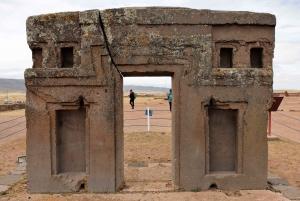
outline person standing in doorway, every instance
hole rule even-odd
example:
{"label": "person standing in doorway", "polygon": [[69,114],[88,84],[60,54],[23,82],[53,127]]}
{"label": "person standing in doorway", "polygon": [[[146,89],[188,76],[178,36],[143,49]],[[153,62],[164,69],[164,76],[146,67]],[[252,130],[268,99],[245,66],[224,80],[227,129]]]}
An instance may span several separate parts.
{"label": "person standing in doorway", "polygon": [[171,112],[172,106],[172,89],[170,89],[170,90],[167,97],[169,104],[170,110]]}
{"label": "person standing in doorway", "polygon": [[132,108],[133,110],[134,108],[134,102],[135,96],[133,91],[132,90],[131,88],[130,91],[130,95],[129,93],[130,100],[130,104]]}

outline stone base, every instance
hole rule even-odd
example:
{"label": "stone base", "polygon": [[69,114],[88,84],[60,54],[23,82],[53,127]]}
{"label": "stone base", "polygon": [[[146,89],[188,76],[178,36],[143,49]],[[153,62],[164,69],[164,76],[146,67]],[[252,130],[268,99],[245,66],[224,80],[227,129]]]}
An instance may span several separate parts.
{"label": "stone base", "polygon": [[279,140],[279,137],[275,136],[271,136],[273,135],[269,136],[268,134],[267,138],[269,142],[270,141]]}

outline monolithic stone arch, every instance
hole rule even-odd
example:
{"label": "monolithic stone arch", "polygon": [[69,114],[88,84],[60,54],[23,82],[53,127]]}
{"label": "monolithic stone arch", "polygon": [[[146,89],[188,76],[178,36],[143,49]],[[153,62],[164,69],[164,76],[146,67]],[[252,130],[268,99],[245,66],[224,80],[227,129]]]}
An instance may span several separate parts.
{"label": "monolithic stone arch", "polygon": [[275,15],[262,13],[201,10],[183,8],[152,8],[126,8],[60,13],[32,16],[27,19],[27,41],[32,52],[33,66],[25,71],[27,91],[26,117],[27,121],[27,175],[30,192],[61,192],[76,191],[81,187],[94,192],[111,192],[120,188],[124,183],[123,108],[123,76],[159,76],[163,75],[172,76],[175,105],[172,114],[172,178],[174,185],[187,190],[200,188],[207,189],[214,183],[221,189],[244,189],[263,188],[267,186],[267,111],[272,102],[272,87],[273,79],[272,62],[275,38]]}

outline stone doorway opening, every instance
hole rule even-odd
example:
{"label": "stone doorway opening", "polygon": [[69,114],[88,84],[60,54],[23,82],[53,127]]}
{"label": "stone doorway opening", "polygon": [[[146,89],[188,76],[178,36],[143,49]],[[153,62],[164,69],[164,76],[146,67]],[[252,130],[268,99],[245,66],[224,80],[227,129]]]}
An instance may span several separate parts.
{"label": "stone doorway opening", "polygon": [[[172,110],[170,111],[169,102],[167,97],[172,98],[173,102],[173,96],[168,96],[172,87],[172,76],[158,77],[135,76],[133,77],[123,77],[123,115],[124,147],[124,176],[125,184],[122,191],[160,191],[173,190],[172,181],[172,122]],[[129,95],[131,90],[138,96],[134,101],[135,104],[134,109],[131,108]],[[148,106],[150,111],[149,121],[146,113]]]}

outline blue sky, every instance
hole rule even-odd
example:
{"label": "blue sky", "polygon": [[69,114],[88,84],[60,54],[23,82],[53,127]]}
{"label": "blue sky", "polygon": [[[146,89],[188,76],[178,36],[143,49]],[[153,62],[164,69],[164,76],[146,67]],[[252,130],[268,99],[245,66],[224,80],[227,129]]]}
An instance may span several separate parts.
{"label": "blue sky", "polygon": [[[245,11],[270,13],[276,15],[277,24],[276,31],[275,55],[273,60],[274,78],[274,89],[300,89],[300,0],[250,0],[246,1],[238,0],[153,0],[113,0],[109,1],[77,0],[53,0],[49,1],[33,0],[0,0],[0,13],[1,17],[0,24],[1,29],[0,34],[0,78],[10,78],[23,79],[24,69],[32,67],[31,52],[27,45],[26,36],[26,20],[28,16],[58,12],[73,11],[82,11],[92,9],[99,9],[101,10],[109,8],[128,7],[164,6],[185,7],[197,9],[225,10],[230,11]],[[165,87],[170,87],[171,82],[169,78],[161,78],[126,78],[123,84],[145,85]]]}

